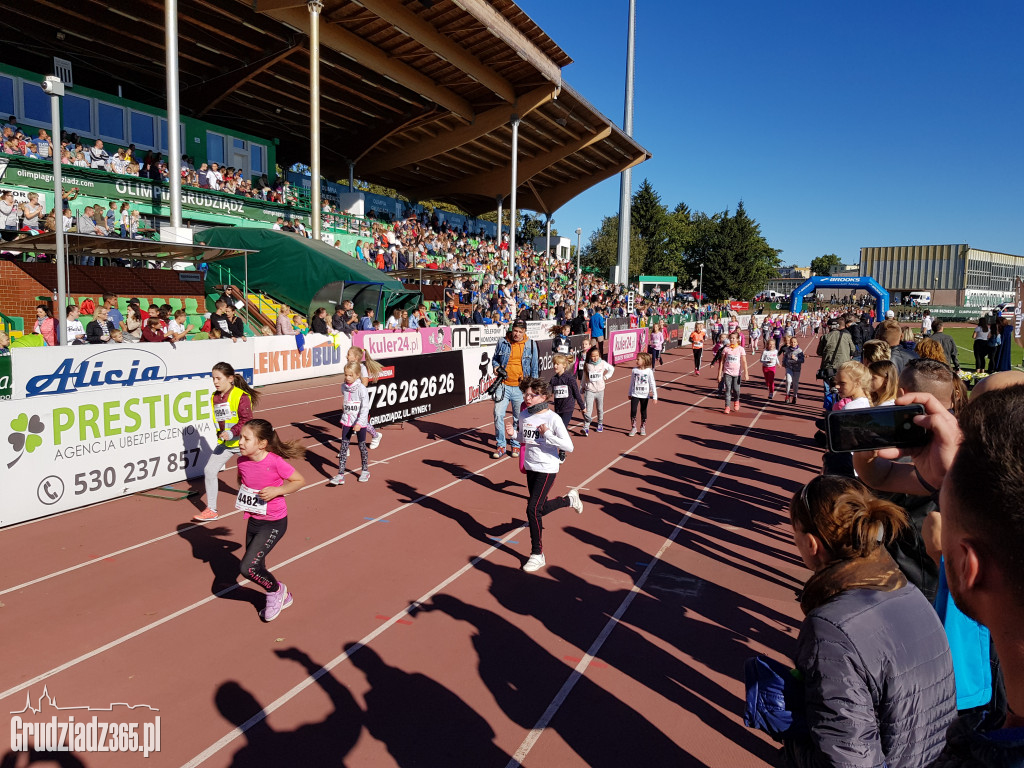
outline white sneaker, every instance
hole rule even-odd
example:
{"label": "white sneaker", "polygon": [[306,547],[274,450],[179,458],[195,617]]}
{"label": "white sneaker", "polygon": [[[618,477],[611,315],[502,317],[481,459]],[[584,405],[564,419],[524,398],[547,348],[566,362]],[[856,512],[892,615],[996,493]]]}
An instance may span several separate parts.
{"label": "white sneaker", "polygon": [[327,483],[327,487],[335,487],[344,484],[345,480],[344,474],[339,472]]}
{"label": "white sneaker", "polygon": [[635,425],[634,425],[628,435],[629,436],[631,437],[636,436],[638,431]]}
{"label": "white sneaker", "polygon": [[569,499],[570,505],[578,514],[582,514],[583,510],[583,504],[581,500],[577,489],[573,489],[568,492],[567,497]]}
{"label": "white sneaker", "polygon": [[522,566],[522,570],[526,572],[533,572],[538,570],[546,565],[544,554],[535,554],[530,556],[526,563]]}
{"label": "white sneaker", "polygon": [[382,432],[377,432],[376,436],[371,439],[369,446],[370,450],[376,449],[379,445],[381,441],[382,437]]}
{"label": "white sneaker", "polygon": [[370,481],[370,473],[368,470],[362,472],[359,477],[358,482],[364,483]]}

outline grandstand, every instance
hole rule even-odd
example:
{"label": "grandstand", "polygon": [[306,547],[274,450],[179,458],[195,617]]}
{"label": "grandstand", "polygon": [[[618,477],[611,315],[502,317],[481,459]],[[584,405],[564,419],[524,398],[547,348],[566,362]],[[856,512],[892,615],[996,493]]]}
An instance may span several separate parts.
{"label": "grandstand", "polygon": [[[502,249],[482,246],[497,230],[474,217],[501,206],[511,187],[512,121],[518,121],[518,206],[552,215],[561,204],[600,181],[647,159],[649,154],[563,81],[561,71],[572,60],[512,2],[359,3],[331,0],[320,13],[323,239],[378,266],[364,243],[394,245],[392,221],[416,214],[436,232],[463,235],[414,253],[393,268],[421,266],[428,255],[458,269],[503,257]],[[35,193],[46,212],[53,208],[49,152],[66,153],[67,226],[80,227],[86,208],[92,205],[95,224],[115,236],[154,237],[169,216],[166,153],[168,148],[162,7],[144,1],[125,10],[89,0],[72,16],[45,0],[33,11],[14,9],[0,24],[8,40],[21,41],[0,64],[0,112],[14,116],[2,159],[2,186],[12,189],[19,204]],[[219,5],[183,0],[177,6],[184,222],[195,231],[219,224],[279,228],[307,233],[317,212],[310,210],[308,177],[279,170],[309,160],[309,16],[305,4],[289,0],[230,1]],[[56,69],[71,87],[62,101],[62,123],[68,136],[54,136],[40,79]],[[363,193],[354,204],[353,178],[394,188],[412,203]],[[453,202],[469,215],[443,213],[433,222],[417,200]],[[103,141],[108,161],[96,164],[92,152]],[[55,223],[43,217],[31,229],[44,231]],[[112,73],[121,85],[111,93]]]}

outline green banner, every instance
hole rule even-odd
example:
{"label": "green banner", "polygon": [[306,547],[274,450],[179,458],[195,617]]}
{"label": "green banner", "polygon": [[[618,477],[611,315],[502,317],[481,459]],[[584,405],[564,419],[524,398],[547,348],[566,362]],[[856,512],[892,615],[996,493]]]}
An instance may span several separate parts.
{"label": "green banner", "polygon": [[[88,205],[100,205],[105,212],[111,201],[119,204],[126,201],[143,215],[167,218],[170,214],[169,184],[138,177],[117,175],[103,171],[70,166],[62,166],[62,182],[65,192],[77,188],[78,192],[70,204],[73,211],[79,211]],[[212,190],[182,187],[182,210],[184,218],[222,224],[237,225],[243,220],[262,223],[274,223],[278,217],[300,219],[306,224],[310,222],[308,210]],[[0,184],[14,191],[17,199],[24,199],[29,191],[39,193],[44,210],[52,209],[53,183],[51,162],[14,156],[0,156]]]}
{"label": "green banner", "polygon": [[12,358],[10,355],[0,356],[0,400],[10,400],[12,396]]}

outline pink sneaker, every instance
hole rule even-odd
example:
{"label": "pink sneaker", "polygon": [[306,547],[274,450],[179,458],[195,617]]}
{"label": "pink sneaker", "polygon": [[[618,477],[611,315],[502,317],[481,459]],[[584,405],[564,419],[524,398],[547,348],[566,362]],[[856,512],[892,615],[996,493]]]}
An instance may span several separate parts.
{"label": "pink sneaker", "polygon": [[265,622],[273,621],[284,609],[292,604],[293,600],[284,582],[279,582],[279,587],[277,591],[266,594],[266,604],[261,616]]}
{"label": "pink sneaker", "polygon": [[737,412],[740,410],[740,405],[737,401],[733,406],[733,410]]}
{"label": "pink sneaker", "polygon": [[214,510],[208,507],[192,518],[193,521],[202,522],[211,521],[219,519],[219,514]]}

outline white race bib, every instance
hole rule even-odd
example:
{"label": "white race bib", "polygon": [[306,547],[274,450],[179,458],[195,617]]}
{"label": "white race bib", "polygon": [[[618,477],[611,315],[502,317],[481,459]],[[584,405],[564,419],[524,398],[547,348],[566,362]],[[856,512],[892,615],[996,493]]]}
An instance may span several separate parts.
{"label": "white race bib", "polygon": [[565,344],[559,344],[557,348],[556,347],[556,352],[560,354],[569,354],[569,345]]}
{"label": "white race bib", "polygon": [[554,389],[554,399],[567,399],[569,396],[569,389],[567,385],[556,385]]}
{"label": "white race bib", "polygon": [[523,432],[523,442],[529,445],[533,445],[537,444],[539,435],[538,434],[535,426],[524,425]]}
{"label": "white race bib", "polygon": [[254,515],[266,516],[268,502],[261,499],[257,490],[248,487],[242,484],[239,489],[236,500],[236,509]]}
{"label": "white race bib", "polygon": [[234,414],[229,403],[225,402],[225,403],[216,404],[214,407],[214,417],[217,422],[226,422],[234,418]]}
{"label": "white race bib", "polygon": [[594,372],[593,371],[589,373],[589,380],[593,382],[597,382],[602,378],[602,374],[600,371]]}
{"label": "white race bib", "polygon": [[360,405],[361,405],[359,401],[350,402],[346,401],[344,405],[344,413],[349,414],[357,415],[360,410]]}

